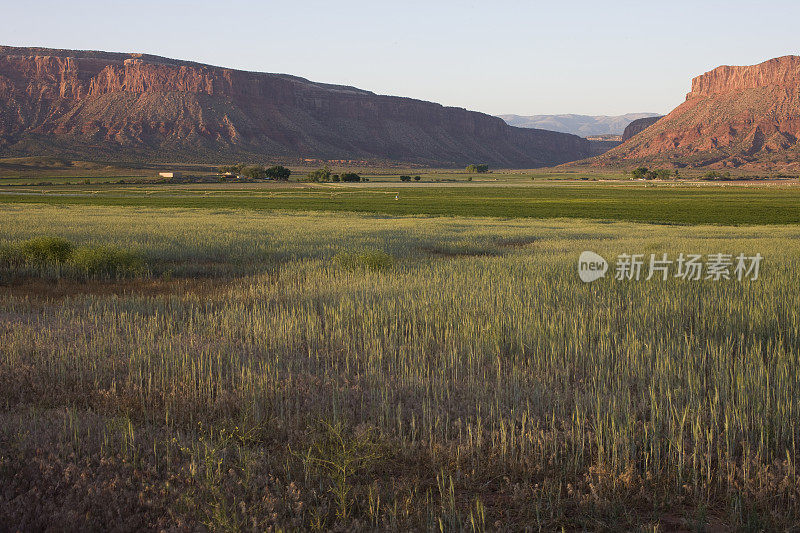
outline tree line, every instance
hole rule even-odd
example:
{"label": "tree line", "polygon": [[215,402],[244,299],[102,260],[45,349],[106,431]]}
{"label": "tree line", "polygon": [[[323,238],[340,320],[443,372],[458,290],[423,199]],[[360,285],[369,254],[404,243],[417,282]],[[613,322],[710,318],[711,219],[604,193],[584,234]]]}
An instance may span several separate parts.
{"label": "tree line", "polygon": [[633,179],[643,179],[647,180],[658,179],[668,179],[674,177],[680,177],[677,169],[673,171],[666,169],[650,169],[646,167],[639,167],[631,172]]}
{"label": "tree line", "polygon": [[242,163],[238,163],[233,165],[219,167],[219,171],[223,176],[228,175],[239,176],[251,179],[269,179],[287,181],[291,174],[291,170],[281,165],[276,165],[269,167],[261,165],[246,165]]}
{"label": "tree line", "polygon": [[[250,179],[270,179],[274,180],[287,181],[292,174],[291,170],[281,165],[276,165],[269,167],[262,165],[247,165],[242,163],[238,163],[233,165],[225,165],[218,167],[219,173],[223,176],[235,176]],[[357,174],[352,172],[348,172],[340,174],[334,174],[327,165],[325,167],[311,171],[300,181],[327,182],[353,182],[368,181],[368,178],[363,178]]]}
{"label": "tree line", "polygon": [[307,174],[306,177],[308,181],[319,182],[353,182],[368,181],[368,178],[362,178],[357,174],[352,172],[342,173],[341,175],[333,173],[329,166],[325,165],[324,167],[312,171]]}

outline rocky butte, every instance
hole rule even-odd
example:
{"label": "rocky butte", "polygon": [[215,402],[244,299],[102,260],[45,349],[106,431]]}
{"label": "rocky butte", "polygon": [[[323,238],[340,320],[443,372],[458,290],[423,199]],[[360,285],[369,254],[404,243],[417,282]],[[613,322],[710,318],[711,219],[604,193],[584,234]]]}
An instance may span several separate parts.
{"label": "rocky butte", "polygon": [[587,162],[602,166],[632,166],[641,164],[660,165],[678,168],[690,167],[760,169],[773,170],[800,170],[800,148],[797,143],[800,132],[800,56],[785,56],[751,66],[722,66],[693,79],[691,91],[684,102],[665,117],[634,134],[620,146]]}
{"label": "rocky butte", "polygon": [[147,55],[30,48],[0,47],[0,156],[53,155],[83,159],[102,159],[211,162],[269,157],[390,160],[442,166],[480,162],[503,167],[541,167],[589,157],[588,141],[573,135],[507,126],[500,118],[414,99],[379,95],[352,87],[316,83],[289,75],[247,72]]}

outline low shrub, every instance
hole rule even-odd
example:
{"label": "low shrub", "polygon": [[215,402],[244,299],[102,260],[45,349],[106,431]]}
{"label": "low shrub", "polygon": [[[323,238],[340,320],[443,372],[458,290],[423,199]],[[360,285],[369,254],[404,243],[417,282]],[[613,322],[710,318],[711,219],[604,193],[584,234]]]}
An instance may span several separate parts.
{"label": "low shrub", "polygon": [[105,246],[88,246],[76,248],[72,255],[71,263],[80,273],[89,277],[124,277],[141,275],[144,271],[144,261],[140,254],[131,251]]}
{"label": "low shrub", "polygon": [[51,263],[62,264],[69,260],[74,250],[73,244],[64,239],[56,237],[36,237],[20,243],[20,252],[24,261],[28,263]]}
{"label": "low shrub", "polygon": [[77,247],[63,238],[42,236],[17,243],[0,243],[0,269],[11,275],[32,275],[50,277],[74,276],[79,277],[125,277],[142,275],[145,271],[145,262],[142,256],[135,252],[107,246],[87,246]]}
{"label": "low shrub", "polygon": [[365,250],[356,252],[340,252],[334,258],[334,262],[342,269],[350,271],[362,270],[377,271],[382,271],[391,268],[394,264],[394,259],[391,255],[379,250]]}

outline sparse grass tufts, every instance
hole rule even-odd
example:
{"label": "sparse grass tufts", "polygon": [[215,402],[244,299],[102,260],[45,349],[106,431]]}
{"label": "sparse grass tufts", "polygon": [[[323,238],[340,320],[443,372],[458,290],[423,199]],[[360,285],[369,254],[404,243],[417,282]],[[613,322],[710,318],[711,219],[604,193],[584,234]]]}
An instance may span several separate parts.
{"label": "sparse grass tufts", "polygon": [[348,519],[351,502],[352,477],[361,470],[366,469],[374,462],[380,458],[379,446],[375,439],[375,432],[368,428],[348,428],[341,421],[335,422],[321,421],[312,444],[303,454],[294,454],[301,459],[306,470],[328,479],[328,491],[334,498],[336,518],[342,520]]}

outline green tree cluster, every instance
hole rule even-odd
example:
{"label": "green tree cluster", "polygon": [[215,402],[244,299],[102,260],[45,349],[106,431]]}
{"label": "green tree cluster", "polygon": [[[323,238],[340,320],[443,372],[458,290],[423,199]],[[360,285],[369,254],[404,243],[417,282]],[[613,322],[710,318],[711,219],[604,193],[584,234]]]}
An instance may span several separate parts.
{"label": "green tree cluster", "polygon": [[251,179],[270,179],[286,181],[291,174],[291,170],[281,165],[266,167],[262,165],[246,165],[242,163],[226,166],[220,166],[218,170],[223,175],[229,175],[240,176]]}
{"label": "green tree cluster", "polygon": [[242,175],[244,169],[246,165],[242,163],[238,163],[233,165],[225,165],[218,167],[219,173],[223,175]]}
{"label": "green tree cluster", "polygon": [[322,168],[312,171],[307,174],[307,178],[311,181],[318,182],[324,182],[331,181],[332,176],[332,172],[329,166],[326,165]]}
{"label": "green tree cluster", "polygon": [[708,180],[731,180],[731,175],[730,171],[723,172],[717,171],[712,170],[707,172],[703,175],[703,179]]}
{"label": "green tree cluster", "polygon": [[658,179],[667,179],[674,176],[677,176],[677,172],[673,174],[673,172],[667,169],[650,169],[646,167],[640,167],[632,171],[632,179],[643,179],[647,180]]}
{"label": "green tree cluster", "polygon": [[276,165],[266,169],[265,173],[267,178],[284,181],[288,180],[291,174],[291,170],[281,165]]}

